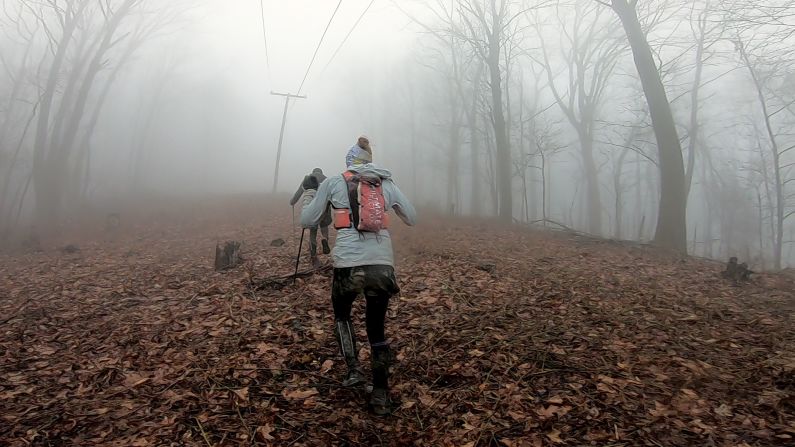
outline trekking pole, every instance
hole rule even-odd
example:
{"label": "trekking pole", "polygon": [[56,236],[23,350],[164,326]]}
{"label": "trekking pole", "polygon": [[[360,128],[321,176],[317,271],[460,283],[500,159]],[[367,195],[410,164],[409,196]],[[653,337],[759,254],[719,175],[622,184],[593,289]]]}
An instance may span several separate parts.
{"label": "trekking pole", "polygon": [[294,244],[295,240],[295,205],[292,205],[292,224],[291,231],[292,241]]}
{"label": "trekking pole", "polygon": [[298,272],[300,261],[301,254],[305,231],[307,229],[303,228],[302,230],[301,237],[299,245],[299,249],[296,261],[295,272],[293,276],[293,284],[295,284]]}

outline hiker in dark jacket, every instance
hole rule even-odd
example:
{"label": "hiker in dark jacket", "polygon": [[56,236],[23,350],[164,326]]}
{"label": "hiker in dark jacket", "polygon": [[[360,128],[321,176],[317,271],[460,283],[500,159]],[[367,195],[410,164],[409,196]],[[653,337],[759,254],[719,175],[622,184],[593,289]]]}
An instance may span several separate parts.
{"label": "hiker in dark jacket", "polygon": [[[317,267],[320,265],[317,255],[317,235],[319,226],[322,237],[321,241],[323,254],[329,254],[331,251],[329,244],[329,227],[332,223],[331,206],[329,205],[320,219],[319,224],[310,228],[310,255],[313,266]],[[303,195],[306,189],[314,187],[314,190],[327,179],[321,168],[315,168],[312,173],[306,176],[290,201],[290,206],[295,206]]]}
{"label": "hiker in dark jacket", "polygon": [[416,210],[392,179],[391,173],[370,163],[372,159],[371,153],[353,148],[355,157],[347,157],[348,170],[346,174],[334,176],[315,189],[307,183],[301,215],[301,225],[310,228],[318,223],[331,203],[336,220],[337,235],[333,255],[334,269],[331,296],[335,320],[334,330],[340,350],[348,367],[346,378],[342,382],[343,386],[354,386],[362,383],[365,379],[359,368],[356,338],[351,317],[352,305],[357,296],[364,296],[366,305],[365,320],[368,340],[371,347],[371,357],[373,388],[369,403],[371,410],[378,415],[386,415],[392,411],[388,395],[388,378],[391,356],[388,342],[385,335],[385,319],[390,298],[400,291],[394,272],[394,257],[389,229],[384,228],[377,232],[358,231],[355,221],[360,210],[357,205],[351,206],[351,197],[356,195],[356,189],[351,187],[347,174],[362,177],[377,178],[382,188],[384,211],[394,210],[398,217],[408,225],[416,224]]}

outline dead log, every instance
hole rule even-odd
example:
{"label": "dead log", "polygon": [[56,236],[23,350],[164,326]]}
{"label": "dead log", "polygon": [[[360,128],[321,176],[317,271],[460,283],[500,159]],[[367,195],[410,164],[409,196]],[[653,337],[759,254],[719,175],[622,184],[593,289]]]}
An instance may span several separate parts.
{"label": "dead log", "polygon": [[220,244],[216,244],[215,265],[215,270],[218,271],[230,269],[235,267],[241,263],[242,259],[240,255],[241,242],[235,241],[227,241],[222,248]]}

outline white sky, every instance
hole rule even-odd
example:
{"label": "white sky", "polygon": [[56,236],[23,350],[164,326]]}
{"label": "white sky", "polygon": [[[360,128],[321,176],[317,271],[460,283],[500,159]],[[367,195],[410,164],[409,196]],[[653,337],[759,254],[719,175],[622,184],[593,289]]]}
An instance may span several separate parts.
{"label": "white sky", "polygon": [[[184,89],[202,92],[201,86],[216,80],[222,82],[226,91],[252,112],[240,125],[240,131],[252,135],[251,126],[256,122],[255,144],[219,149],[238,160],[247,159],[249,172],[240,177],[257,179],[248,186],[270,186],[284,102],[284,98],[270,95],[271,91],[296,93],[319,40],[337,4],[337,0],[263,0],[270,62],[270,77],[267,70],[263,37],[260,0],[203,0],[192,12],[185,28],[172,37],[173,51],[180,53],[182,77],[197,85]],[[388,77],[391,66],[401,59],[418,36],[416,30],[390,0],[376,0],[326,71],[327,62],[371,0],[343,0],[324,40],[301,93],[309,98],[297,101],[290,109],[285,132],[279,185],[283,191],[292,189],[303,174],[318,166],[332,173],[341,170],[344,154],[359,134],[368,134],[378,147],[378,135],[373,135],[373,123],[366,112],[372,105],[361,103],[375,88],[379,80]],[[156,45],[148,51],[157,53],[165,49]],[[222,152],[211,163],[224,162]],[[174,161],[187,154],[173,153]],[[407,2],[402,8],[410,7],[412,2]]]}
{"label": "white sky", "polygon": [[[200,37],[199,45],[219,59],[220,67],[233,67],[243,77],[256,77],[264,82],[269,90],[296,92],[322,33],[337,4],[337,0],[263,0],[272,79],[269,80],[265,62],[265,46],[263,41],[260,0],[206,0],[206,4],[195,12],[198,18],[195,26]],[[392,56],[416,37],[416,32],[405,29],[408,22],[389,0],[376,0],[325,74],[338,74],[350,65],[365,66],[383,61],[385,55]],[[309,94],[324,86],[322,72],[332,54],[371,0],[343,0],[321,47],[303,92]]]}

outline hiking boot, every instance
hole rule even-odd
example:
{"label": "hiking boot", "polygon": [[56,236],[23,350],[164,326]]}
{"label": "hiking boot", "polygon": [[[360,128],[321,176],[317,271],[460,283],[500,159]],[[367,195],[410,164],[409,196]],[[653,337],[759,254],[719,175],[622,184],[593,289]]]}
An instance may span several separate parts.
{"label": "hiking boot", "polygon": [[331,250],[328,242],[325,238],[321,241],[322,245],[322,253],[326,255],[330,254],[331,252]]}
{"label": "hiking boot", "polygon": [[370,410],[376,415],[381,416],[386,416],[392,413],[391,405],[387,390],[382,388],[374,388],[369,401]]}
{"label": "hiking boot", "polygon": [[388,344],[385,342],[371,344],[372,353],[371,366],[373,377],[373,391],[369,402],[371,410],[377,415],[381,416],[391,414],[391,409],[388,394],[388,383],[389,369],[391,361],[391,353]]}
{"label": "hiking boot", "polygon": [[313,256],[312,258],[311,256],[311,264],[313,268],[320,268],[322,264],[317,256]]}
{"label": "hiking boot", "polygon": [[346,377],[341,384],[346,387],[354,386],[365,382],[366,379],[359,369],[358,356],[358,352],[356,348],[356,339],[351,320],[336,320],[334,331],[341,353],[345,360],[348,370]]}

